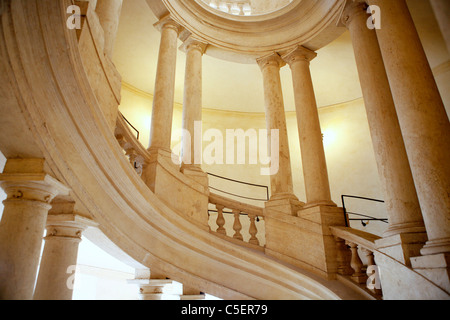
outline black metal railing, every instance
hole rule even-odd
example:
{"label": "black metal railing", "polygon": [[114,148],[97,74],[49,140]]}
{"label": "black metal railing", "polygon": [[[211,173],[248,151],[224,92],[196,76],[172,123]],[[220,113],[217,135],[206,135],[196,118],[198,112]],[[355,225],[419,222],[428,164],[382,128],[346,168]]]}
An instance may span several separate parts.
{"label": "black metal railing", "polygon": [[208,187],[212,190],[220,192],[229,195],[248,200],[259,201],[265,202],[269,200],[269,190],[268,186],[251,183],[237,180],[228,178],[214,174],[208,172],[207,174],[210,176],[220,179],[240,184],[259,188],[264,189],[265,194],[265,198],[257,198],[244,196],[227,191],[223,190],[210,186]]}
{"label": "black metal railing", "polygon": [[[371,216],[359,213],[352,212],[348,211],[346,206],[345,203],[345,198],[349,198],[358,199],[362,200],[375,202],[380,203],[385,203],[385,201],[378,199],[369,198],[365,197],[349,195],[341,195],[342,207],[343,207],[346,227],[349,227],[349,221],[360,221],[363,226],[367,226],[368,222],[371,221],[379,221],[384,223],[388,223],[388,219],[386,218],[378,218]],[[350,218],[349,215],[353,215],[359,217],[361,218]]]}
{"label": "black metal railing", "polygon": [[136,136],[139,141],[140,133],[128,120],[122,113],[120,113],[125,122],[130,126],[130,128],[136,132]]}

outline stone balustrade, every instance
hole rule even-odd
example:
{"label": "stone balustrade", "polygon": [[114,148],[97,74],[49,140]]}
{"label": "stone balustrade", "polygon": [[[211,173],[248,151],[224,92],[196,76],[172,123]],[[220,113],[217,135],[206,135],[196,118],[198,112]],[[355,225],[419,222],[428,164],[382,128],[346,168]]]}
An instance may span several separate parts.
{"label": "stone balustrade", "polygon": [[346,279],[350,280],[375,299],[382,299],[382,293],[378,267],[377,267],[374,256],[375,246],[375,240],[381,239],[380,237],[358,230],[345,227],[330,227],[331,231],[335,238],[337,249],[337,272],[342,280]]}
{"label": "stone balustrade", "polygon": [[210,3],[209,4],[212,8],[217,9],[224,12],[236,15],[251,15],[252,13],[251,2],[248,0],[230,0],[224,1],[216,0],[212,0],[208,2]]}
{"label": "stone balustrade", "polygon": [[[210,204],[214,209],[209,210],[210,225],[217,225],[217,229],[212,232],[219,236],[245,246],[255,248],[260,250],[264,248],[259,236],[266,233],[262,230],[258,230],[257,224],[262,229],[264,225],[263,223],[264,215],[263,208],[258,207],[232,200],[226,198],[215,194],[210,194],[209,199]],[[231,227],[227,223],[225,215],[232,215],[232,222]]]}

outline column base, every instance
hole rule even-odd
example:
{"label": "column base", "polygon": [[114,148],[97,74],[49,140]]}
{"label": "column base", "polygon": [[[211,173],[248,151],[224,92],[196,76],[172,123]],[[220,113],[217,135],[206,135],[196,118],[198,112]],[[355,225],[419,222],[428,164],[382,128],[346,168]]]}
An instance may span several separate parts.
{"label": "column base", "polygon": [[412,268],[417,272],[421,274],[428,279],[446,291],[450,294],[450,253],[441,253],[441,254],[413,257],[411,259]]}
{"label": "column base", "polygon": [[421,250],[420,253],[423,255],[432,255],[444,253],[450,253],[450,241],[447,237],[446,239],[442,239],[432,240],[427,241],[424,246]]}
{"label": "column base", "polygon": [[409,267],[411,266],[410,258],[415,257],[420,255],[420,249],[424,246],[427,236],[425,232],[418,233],[405,233],[394,235],[380,239],[375,241],[376,248],[381,252],[395,259],[400,262]]}
{"label": "column base", "polygon": [[284,193],[282,194],[278,194],[271,197],[270,200],[265,203],[265,208],[269,210],[277,211],[277,212],[286,214],[292,216],[297,216],[297,212],[305,205],[304,202],[299,201],[297,197],[293,194],[289,193]]}

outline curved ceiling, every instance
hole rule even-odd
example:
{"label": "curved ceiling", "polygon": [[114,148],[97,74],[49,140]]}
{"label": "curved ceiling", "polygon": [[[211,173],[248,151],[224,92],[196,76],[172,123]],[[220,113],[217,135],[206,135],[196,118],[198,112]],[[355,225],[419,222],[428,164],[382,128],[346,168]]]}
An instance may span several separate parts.
{"label": "curved ceiling", "polygon": [[[160,39],[160,34],[152,25],[158,21],[158,12],[151,11],[146,0],[124,1],[123,8],[113,60],[125,82],[149,94],[153,94]],[[203,108],[208,108],[244,112],[264,112],[264,98],[261,73],[256,63],[244,64],[219,59],[208,54],[203,57]],[[311,71],[315,88],[318,106],[322,107],[358,99],[362,96],[350,37],[344,28],[332,26],[342,35],[336,38],[336,32],[328,39],[329,44],[317,51],[318,57],[311,62]],[[448,60],[448,53],[428,1],[418,0],[408,0],[408,4],[425,47],[431,66],[434,67]],[[286,111],[295,111],[291,74],[287,66],[281,69],[281,75]],[[183,102],[185,54],[179,50],[177,65],[175,96],[175,101],[179,103]],[[166,8],[161,8],[162,13]]]}

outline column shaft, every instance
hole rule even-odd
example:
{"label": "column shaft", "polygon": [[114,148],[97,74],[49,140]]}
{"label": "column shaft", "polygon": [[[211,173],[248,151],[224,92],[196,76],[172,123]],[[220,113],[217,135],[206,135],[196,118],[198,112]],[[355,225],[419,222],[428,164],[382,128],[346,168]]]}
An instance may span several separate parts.
{"label": "column shaft", "polygon": [[264,88],[266,117],[268,134],[269,146],[271,142],[271,129],[279,130],[279,155],[271,155],[271,157],[279,156],[279,171],[271,176],[271,189],[272,195],[271,199],[281,197],[288,195],[293,195],[293,186],[289,147],[282,89],[280,75],[280,68],[284,63],[278,54],[274,54],[257,60],[262,72]]}
{"label": "column shaft", "polygon": [[393,99],[375,30],[370,29],[366,27],[366,22],[369,17],[366,12],[366,6],[362,4],[356,4],[349,7],[344,14],[344,22],[347,26],[351,34],[367,115],[380,178],[382,184],[389,222],[389,227],[383,236],[389,236],[397,234],[415,232],[425,232],[424,224],[416,191],[397,116]]}
{"label": "column shaft", "polygon": [[170,152],[174,100],[175,80],[177,53],[177,41],[180,30],[180,26],[174,21],[169,18],[171,17],[166,17],[155,26],[161,29],[161,40],[159,53],[157,70],[155,86],[150,135],[150,149],[163,149]]}
{"label": "column shaft", "polygon": [[96,12],[99,17],[99,20],[104,32],[105,45],[104,50],[105,55],[112,59],[113,51],[118,29],[123,0],[97,0],[96,8]]}
{"label": "column shaft", "polygon": [[317,54],[300,46],[293,51],[282,57],[290,66],[292,72],[297,119],[299,134],[301,151],[306,194],[307,206],[320,205],[335,205],[331,200],[331,195],[326,162],[322,136],[316,100],[310,70],[310,62]]}
{"label": "column shaft", "polygon": [[[71,277],[77,264],[78,248],[83,230],[87,227],[87,223],[83,223],[82,220],[88,220],[77,215],[73,210],[75,203],[60,202],[54,204],[52,209],[49,214],[47,221],[47,233],[45,238],[45,243],[40,265],[38,278],[34,295],[34,300],[71,300],[73,293],[73,282]],[[72,213],[64,212],[68,208]]]}
{"label": "column shaft", "polygon": [[189,135],[183,133],[182,150],[182,166],[195,167],[201,168],[201,154],[202,150],[201,143],[201,137],[195,137],[195,130],[194,123],[202,121],[202,56],[206,48],[206,45],[196,40],[188,39],[183,46],[186,52],[186,65],[185,80],[182,124],[185,133],[189,132]]}
{"label": "column shaft", "polygon": [[[35,282],[43,236],[48,212],[51,207],[50,203],[55,196],[59,194],[68,195],[68,189],[54,179],[42,172],[44,161],[39,159],[25,159],[21,160],[8,160],[3,173],[0,177],[0,185],[8,196],[4,203],[4,210],[0,226],[0,299],[13,300],[32,300]],[[31,173],[25,173],[29,169],[38,169]]]}
{"label": "column shaft", "polygon": [[450,209],[450,124],[430,67],[406,3],[404,0],[369,0],[369,4],[378,6],[381,11],[381,29],[377,29],[377,35],[393,96],[399,121],[412,171],[429,240],[425,247],[421,250],[422,254],[444,253],[450,251],[450,220],[448,216]]}

